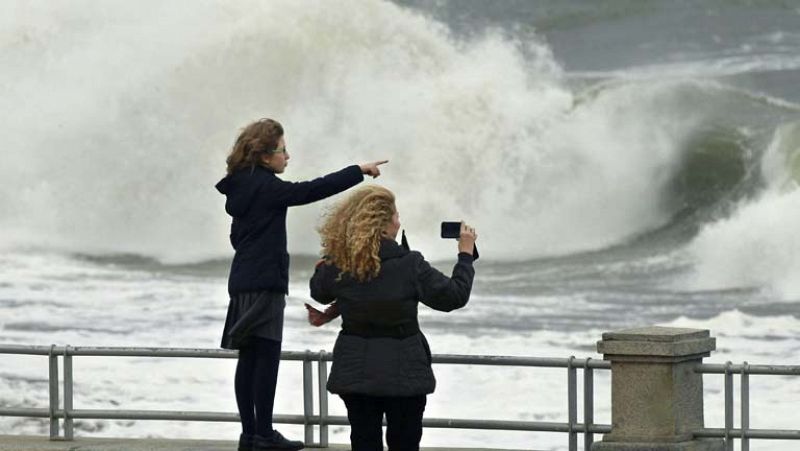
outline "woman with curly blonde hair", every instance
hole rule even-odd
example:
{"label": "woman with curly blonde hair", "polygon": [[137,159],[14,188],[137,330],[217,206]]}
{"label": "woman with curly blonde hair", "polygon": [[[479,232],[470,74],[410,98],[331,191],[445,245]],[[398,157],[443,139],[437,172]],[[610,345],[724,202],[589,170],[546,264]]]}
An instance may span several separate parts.
{"label": "woman with curly blonde hair", "polygon": [[436,310],[448,312],[463,307],[468,302],[474,276],[473,253],[476,234],[474,229],[462,223],[458,247],[458,259],[450,278],[432,267],[421,254],[395,242],[400,227],[399,216],[392,192],[380,186],[367,186],[355,192],[329,212],[320,229],[324,258],[318,265],[310,283],[312,298],[324,304],[336,303],[323,314],[309,306],[309,321],[318,326],[341,314],[342,328],[334,346],[332,367],[327,387],[330,392],[340,395],[346,405],[351,428],[352,451],[381,451],[383,445],[381,424],[385,414],[387,422],[386,440],[390,451],[418,450],[422,432],[422,418],[428,394],[434,392],[435,380],[431,366],[431,351],[418,323],[417,310],[419,301]]}

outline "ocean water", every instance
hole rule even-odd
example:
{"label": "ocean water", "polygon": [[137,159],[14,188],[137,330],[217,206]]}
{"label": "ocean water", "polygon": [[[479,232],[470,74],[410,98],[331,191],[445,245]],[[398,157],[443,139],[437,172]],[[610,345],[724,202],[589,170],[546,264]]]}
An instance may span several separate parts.
{"label": "ocean water", "polygon": [[[505,1],[355,1],[128,2],[118,1],[25,2],[9,0],[0,3],[0,134],[3,138],[0,198],[0,343],[39,345],[217,347],[227,305],[228,219],[213,185],[224,173],[224,159],[240,126],[265,115],[282,121],[292,157],[284,179],[301,181],[356,162],[390,159],[378,181],[397,193],[401,220],[411,243],[445,272],[454,261],[455,243],[438,239],[438,221],[464,219],[477,227],[481,252],[472,299],[465,309],[447,314],[420,309],[420,320],[435,353],[597,357],[595,343],[604,331],[655,324],[710,329],[718,348],[707,361],[798,364],[800,318],[800,5],[787,1]],[[75,408],[235,411],[232,384],[235,361],[83,357],[75,360]],[[564,370],[436,366],[439,385],[426,410],[426,416],[566,422],[566,375]],[[284,350],[331,349],[338,325],[315,329],[304,322],[308,278],[319,246],[314,229],[329,201],[291,210],[288,226],[292,267]],[[237,424],[142,421],[76,421],[78,436],[237,438]],[[751,427],[797,429],[800,390],[792,377],[752,377]],[[0,355],[0,406],[47,406],[46,358]],[[565,434],[430,429],[424,432],[423,446],[452,445],[566,450]],[[302,411],[300,364],[283,362],[276,413]],[[723,426],[722,377],[706,375],[706,426]],[[47,424],[39,419],[0,418],[0,433],[47,434]],[[597,371],[595,421],[610,423],[609,374]],[[754,441],[751,450],[792,450],[793,442]],[[348,428],[335,427],[330,440],[347,442]],[[340,401],[331,397],[331,414],[345,414]],[[302,437],[299,427],[282,426],[287,436]]]}

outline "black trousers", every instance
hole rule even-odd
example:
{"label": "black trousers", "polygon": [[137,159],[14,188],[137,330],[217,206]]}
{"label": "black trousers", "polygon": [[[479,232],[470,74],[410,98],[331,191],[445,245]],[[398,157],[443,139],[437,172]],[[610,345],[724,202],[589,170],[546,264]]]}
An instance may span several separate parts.
{"label": "black trousers", "polygon": [[379,397],[355,394],[341,395],[346,406],[351,427],[351,443],[352,451],[383,451],[382,430],[382,422],[385,413],[387,423],[386,439],[389,451],[418,451],[422,433],[422,419],[427,399],[426,395],[410,397]]}

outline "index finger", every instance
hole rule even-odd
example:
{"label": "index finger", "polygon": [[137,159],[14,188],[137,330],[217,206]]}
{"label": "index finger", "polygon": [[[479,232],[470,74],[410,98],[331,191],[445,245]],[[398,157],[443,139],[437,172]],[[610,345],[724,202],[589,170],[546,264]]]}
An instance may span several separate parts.
{"label": "index finger", "polygon": [[389,162],[389,160],[379,160],[381,161],[377,161],[374,163],[377,167],[377,165],[381,165]]}

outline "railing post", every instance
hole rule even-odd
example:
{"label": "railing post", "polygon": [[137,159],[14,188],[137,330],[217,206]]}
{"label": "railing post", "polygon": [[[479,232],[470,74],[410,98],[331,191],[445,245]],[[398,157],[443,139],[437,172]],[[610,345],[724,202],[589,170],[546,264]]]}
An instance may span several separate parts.
{"label": "railing post", "polygon": [[312,369],[311,352],[307,349],[303,361],[303,387],[304,409],[304,441],[306,446],[310,446],[313,441],[313,427],[310,418],[313,414],[313,378]]}
{"label": "railing post", "polygon": [[723,451],[723,441],[718,439],[695,439],[692,432],[703,428],[703,376],[694,369],[715,347],[715,341],[706,330],[660,327],[647,327],[606,333],[598,343],[598,352],[604,354],[604,360],[611,360],[612,376],[612,429],[601,441],[592,444],[592,451],[637,451],[648,450],[671,451]]}
{"label": "railing post", "polygon": [[577,371],[574,365],[575,356],[570,356],[567,363],[568,383],[568,447],[569,451],[577,451],[577,433],[575,429],[577,421]]}
{"label": "railing post", "polygon": [[724,383],[725,415],[725,435],[724,439],[726,451],[733,451],[733,437],[730,435],[733,428],[734,413],[733,386],[733,374],[731,371],[732,362],[728,361],[725,365]]}
{"label": "railing post", "polygon": [[64,436],[65,440],[74,440],[74,431],[72,415],[73,405],[73,374],[72,357],[69,353],[70,345],[65,346],[63,359],[64,367],[63,371],[64,373]]}
{"label": "railing post", "polygon": [[320,429],[319,433],[320,439],[320,447],[327,448],[329,444],[328,427],[327,423],[328,419],[328,401],[326,384],[327,386],[327,372],[326,351],[322,350],[321,349],[318,369],[319,397],[319,405],[320,421],[319,425]]}
{"label": "railing post", "polygon": [[49,358],[49,408],[50,430],[50,440],[57,440],[59,437],[59,421],[57,415],[59,405],[58,374],[58,357],[55,353],[55,343],[50,347]]}
{"label": "railing post", "polygon": [[593,402],[593,369],[588,365],[592,358],[586,358],[583,371],[584,377],[584,425],[585,429],[584,434],[584,450],[589,451],[593,442],[593,434],[590,429],[593,425],[594,421],[593,411],[594,407]]}
{"label": "railing post", "polygon": [[749,451],[749,439],[747,435],[749,427],[749,364],[745,361],[743,365],[741,376],[741,428],[742,432],[741,443],[741,451]]}

